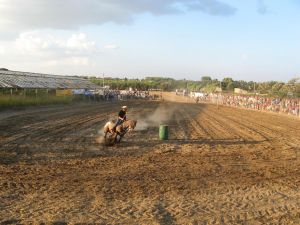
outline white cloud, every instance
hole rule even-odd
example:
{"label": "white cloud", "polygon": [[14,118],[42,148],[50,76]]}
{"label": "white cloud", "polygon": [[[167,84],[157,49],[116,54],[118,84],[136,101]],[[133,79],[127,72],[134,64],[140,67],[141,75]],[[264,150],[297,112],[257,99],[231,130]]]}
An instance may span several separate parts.
{"label": "white cloud", "polygon": [[35,31],[31,32],[26,32],[22,33],[13,41],[0,41],[0,64],[7,65],[12,62],[16,65],[32,65],[32,63],[39,66],[51,67],[60,67],[67,66],[65,67],[80,66],[85,67],[95,65],[95,60],[99,54],[102,54],[101,50],[97,45],[95,41],[90,40],[85,33],[79,33],[71,34],[68,36],[63,36],[58,33],[51,33],[40,31]]}
{"label": "white cloud", "polygon": [[42,37],[36,32],[28,32],[24,33],[21,33],[17,39],[15,40],[14,47],[20,52],[26,54],[40,54],[49,49],[50,43],[51,45],[50,40],[46,40],[48,39]]}
{"label": "white cloud", "polygon": [[4,46],[0,46],[0,55],[4,55],[5,53],[5,47]]}
{"label": "white cloud", "polygon": [[69,38],[65,39],[60,37],[46,34],[46,35],[41,32],[35,32],[29,32],[21,33],[16,40],[14,44],[15,49],[24,54],[37,55],[46,57],[56,55],[67,56],[90,55],[99,52],[99,49],[94,41],[88,40],[87,35],[83,33],[74,34]]}
{"label": "white cloud", "polygon": [[87,66],[91,65],[91,63],[88,57],[68,57],[70,58],[66,58],[58,60],[50,60],[45,63],[46,66],[79,66]]}
{"label": "white cloud", "polygon": [[241,56],[241,58],[243,61],[247,61],[249,59],[249,55],[247,53],[243,53]]}
{"label": "white cloud", "polygon": [[200,0],[196,1],[189,1],[186,3],[185,3],[189,10],[196,10],[201,11],[208,14],[215,15],[219,15],[226,16],[234,14],[236,11],[237,10],[233,7],[227,4],[217,0],[204,0],[198,1]]}
{"label": "white cloud", "polygon": [[120,47],[118,45],[114,44],[108,44],[103,47],[106,49],[117,49]]}
{"label": "white cloud", "polygon": [[111,22],[124,24],[132,22],[135,15],[146,13],[150,13],[154,15],[160,15],[176,13],[183,13],[187,10],[197,10],[207,14],[223,16],[231,15],[235,13],[236,9],[230,5],[222,2],[222,0],[133,0],[56,0],[0,0],[0,31],[2,36],[12,32],[21,32],[31,30],[50,28],[51,29],[76,29],[88,25],[99,25],[107,22]]}
{"label": "white cloud", "polygon": [[67,43],[62,43],[63,46],[61,46],[71,50],[87,51],[92,52],[96,50],[97,48],[95,42],[87,40],[87,35],[83,33],[78,33],[80,34],[75,34],[70,37],[66,42]]}

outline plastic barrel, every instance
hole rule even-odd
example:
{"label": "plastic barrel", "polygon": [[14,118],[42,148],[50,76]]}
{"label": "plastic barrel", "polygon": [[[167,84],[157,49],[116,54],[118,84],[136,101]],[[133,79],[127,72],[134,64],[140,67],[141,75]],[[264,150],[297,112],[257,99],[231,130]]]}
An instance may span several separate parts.
{"label": "plastic barrel", "polygon": [[168,140],[168,135],[169,131],[168,130],[168,126],[166,125],[160,125],[159,128],[159,139],[162,140]]}

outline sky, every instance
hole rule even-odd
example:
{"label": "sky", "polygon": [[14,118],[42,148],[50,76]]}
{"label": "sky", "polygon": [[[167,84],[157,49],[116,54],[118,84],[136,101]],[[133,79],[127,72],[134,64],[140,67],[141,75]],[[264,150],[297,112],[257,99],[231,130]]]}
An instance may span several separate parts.
{"label": "sky", "polygon": [[236,80],[257,81],[287,81],[300,75],[300,64],[299,60],[300,46],[300,0],[116,0],[0,0],[0,66],[12,70],[67,75],[79,75],[108,76],[124,78],[142,78],[148,76],[163,76],[178,79],[200,80],[202,76],[210,76],[217,79],[231,77]]}

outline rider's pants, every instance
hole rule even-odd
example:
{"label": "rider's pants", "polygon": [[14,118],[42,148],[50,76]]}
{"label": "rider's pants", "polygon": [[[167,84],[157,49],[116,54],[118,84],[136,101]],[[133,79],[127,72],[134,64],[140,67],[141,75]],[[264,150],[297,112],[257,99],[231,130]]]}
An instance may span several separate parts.
{"label": "rider's pants", "polygon": [[120,119],[118,119],[114,127],[113,126],[113,131],[115,131],[117,126],[121,125],[124,121]]}

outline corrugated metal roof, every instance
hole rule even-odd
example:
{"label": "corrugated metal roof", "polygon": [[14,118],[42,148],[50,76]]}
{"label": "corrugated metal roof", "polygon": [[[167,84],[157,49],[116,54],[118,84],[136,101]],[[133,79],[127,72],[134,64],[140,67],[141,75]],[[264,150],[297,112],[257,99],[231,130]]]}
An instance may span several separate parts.
{"label": "corrugated metal roof", "polygon": [[83,78],[71,76],[62,76],[46,74],[41,74],[24,72],[14,71],[0,71],[0,87],[5,88],[17,87],[20,88],[39,88],[58,89],[62,88],[63,89],[100,89],[101,87],[92,83],[88,80]]}
{"label": "corrugated metal roof", "polygon": [[13,87],[9,85],[4,82],[0,81],[0,87],[5,88],[10,88]]}

